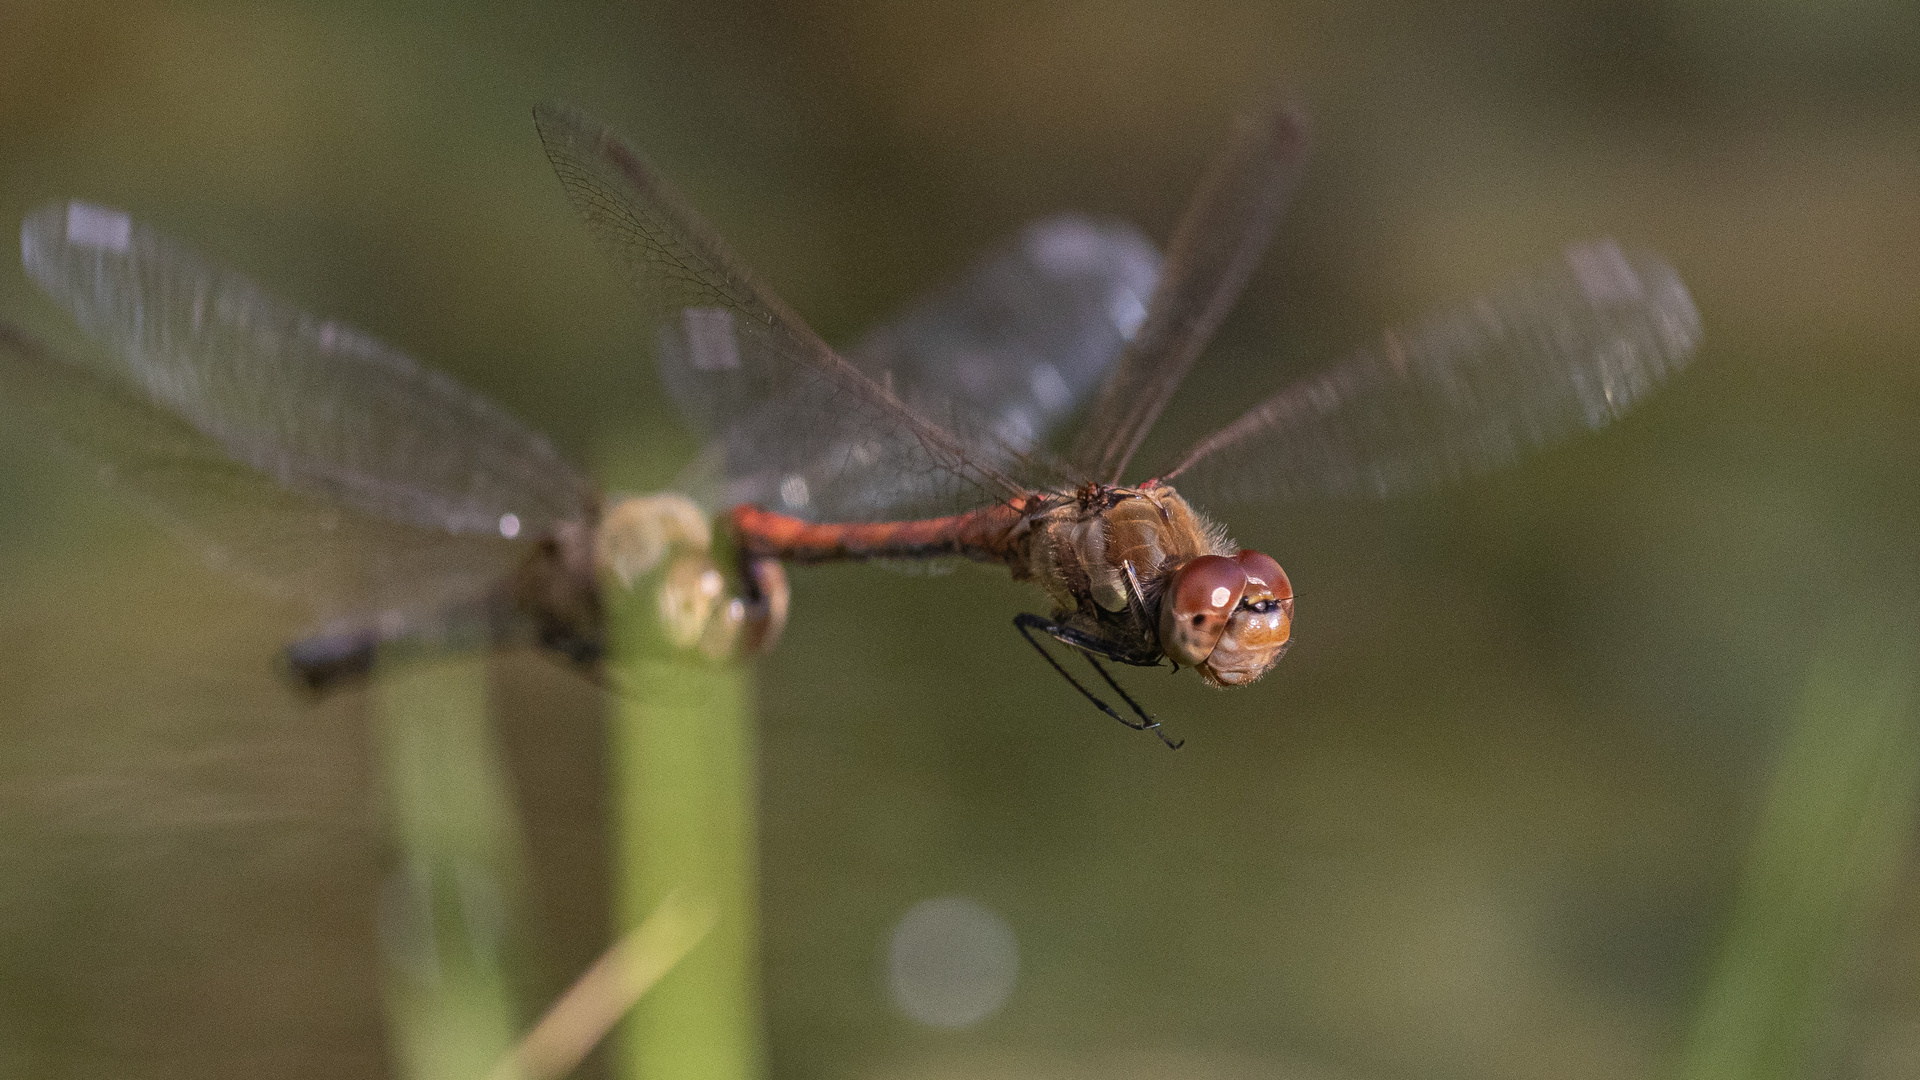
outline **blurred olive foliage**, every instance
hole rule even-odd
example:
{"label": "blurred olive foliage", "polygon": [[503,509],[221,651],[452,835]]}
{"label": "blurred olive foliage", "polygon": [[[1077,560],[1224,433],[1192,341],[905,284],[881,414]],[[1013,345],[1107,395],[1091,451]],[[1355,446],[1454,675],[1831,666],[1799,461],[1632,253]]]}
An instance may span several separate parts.
{"label": "blurred olive foliage", "polygon": [[[1230,693],[1143,671],[1127,680],[1189,745],[1177,755],[1096,715],[1037,662],[1007,622],[1042,601],[987,567],[917,578],[856,567],[799,570],[789,639],[759,670],[763,971],[770,1071],[778,1077],[1654,1077],[1731,1061],[1695,1023],[1776,1024],[1727,1006],[1719,944],[1809,936],[1820,948],[1754,977],[1826,981],[1785,1075],[1920,1076],[1920,875],[1909,860],[1911,717],[1897,692],[1855,744],[1884,784],[1828,762],[1781,788],[1775,770],[1817,756],[1825,697],[1807,687],[1811,653],[1851,652],[1844,625],[1907,641],[1920,608],[1920,22],[1904,3],[1546,2],[891,4],[466,5],[10,0],[0,8],[0,221],[68,196],[124,207],[309,309],[358,324],[502,402],[618,488],[663,484],[693,450],[644,364],[625,296],[567,209],[532,133],[533,102],[569,99],[624,129],[827,338],[845,342],[1028,219],[1069,208],[1127,218],[1162,238],[1238,105],[1276,82],[1294,89],[1316,119],[1316,155],[1272,256],[1140,459],[1144,462],[1425,306],[1470,295],[1580,238],[1606,234],[1668,255],[1693,288],[1707,334],[1695,365],[1627,421],[1471,486],[1392,503],[1217,507],[1241,540],[1277,554],[1301,594],[1294,652],[1260,686]],[[274,678],[271,654],[306,618],[300,607],[255,596],[18,429],[0,430],[0,1076],[374,1077],[396,1067],[382,1009],[380,893],[395,860],[365,694],[306,704]],[[536,656],[491,660],[490,694],[526,853],[513,994],[527,1020],[607,943],[610,869],[601,695]],[[1020,979],[1002,1011],[965,1032],[921,1028],[888,1005],[885,937],[914,902],[957,892],[1002,914],[1020,944]],[[1754,917],[1748,851],[1765,872],[1856,874],[1837,900]],[[2,257],[0,310],[68,348],[84,345]],[[1907,686],[1914,651],[1893,647],[1854,680]],[[1846,843],[1869,821],[1867,856],[1802,864],[1792,854]],[[1796,833],[1779,814],[1843,806]]]}

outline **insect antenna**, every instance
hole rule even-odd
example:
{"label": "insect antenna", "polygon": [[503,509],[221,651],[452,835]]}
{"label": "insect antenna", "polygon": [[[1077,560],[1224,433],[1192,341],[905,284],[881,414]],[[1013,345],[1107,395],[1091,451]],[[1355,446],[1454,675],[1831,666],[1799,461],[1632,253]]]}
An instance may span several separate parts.
{"label": "insect antenna", "polygon": [[1139,719],[1133,720],[1123,716],[1074,677],[1031,634],[1031,629],[1038,629],[1052,636],[1059,627],[1046,619],[1027,613],[1015,615],[1014,624],[1025,639],[1059,675],[1103,713],[1136,731],[1152,731],[1169,749],[1176,750],[1184,745],[1184,740],[1174,741],[1162,731],[1160,722],[1142,708],[1112,677],[1092,653],[1081,650],[1104,680],[1122,699]]}

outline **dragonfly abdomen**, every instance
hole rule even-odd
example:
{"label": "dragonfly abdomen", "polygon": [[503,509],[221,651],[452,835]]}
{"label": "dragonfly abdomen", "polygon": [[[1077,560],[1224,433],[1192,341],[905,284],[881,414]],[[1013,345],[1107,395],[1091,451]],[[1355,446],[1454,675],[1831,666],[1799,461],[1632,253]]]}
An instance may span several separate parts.
{"label": "dragonfly abdomen", "polygon": [[[526,621],[502,594],[491,593],[451,603],[435,611],[405,615],[394,613],[358,621],[340,623],[288,645],[280,656],[285,672],[309,690],[322,694],[359,681],[372,673],[377,663],[467,652],[508,643],[521,633]],[[562,646],[543,640],[543,644],[566,651]]]}
{"label": "dragonfly abdomen", "polygon": [[324,632],[302,639],[287,646],[280,656],[286,673],[310,690],[319,693],[370,674],[383,637],[377,630],[367,627]]}
{"label": "dragonfly abdomen", "polygon": [[959,556],[981,561],[1014,562],[1016,534],[1026,514],[1023,501],[999,503],[963,514],[935,518],[875,523],[813,523],[747,505],[735,507],[730,518],[735,541],[749,556],[801,563],[880,559],[923,559]]}

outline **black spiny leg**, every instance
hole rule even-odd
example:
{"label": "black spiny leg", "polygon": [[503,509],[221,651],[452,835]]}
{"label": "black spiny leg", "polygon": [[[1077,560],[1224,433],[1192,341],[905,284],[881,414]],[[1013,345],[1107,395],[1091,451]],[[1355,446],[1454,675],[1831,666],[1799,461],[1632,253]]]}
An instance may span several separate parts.
{"label": "black spiny leg", "polygon": [[1090,652],[1084,654],[1090,663],[1106,682],[1144,723],[1144,727],[1128,724],[1138,730],[1151,730],[1170,749],[1176,750],[1184,746],[1184,740],[1171,740],[1161,729],[1161,724],[1129,695],[1100,662],[1096,655]]}
{"label": "black spiny leg", "polygon": [[[1179,749],[1185,742],[1171,740],[1162,730],[1159,722],[1126,693],[1099,662],[1094,650],[1088,647],[1097,643],[1074,640],[1085,636],[1055,622],[1027,613],[1015,615],[1014,624],[1022,635],[1057,673],[1103,713],[1136,731],[1151,731],[1170,749]],[[1138,717],[1137,721],[1123,716],[1072,676],[1030,633],[1036,628],[1049,636],[1082,652],[1107,684],[1115,691]]]}

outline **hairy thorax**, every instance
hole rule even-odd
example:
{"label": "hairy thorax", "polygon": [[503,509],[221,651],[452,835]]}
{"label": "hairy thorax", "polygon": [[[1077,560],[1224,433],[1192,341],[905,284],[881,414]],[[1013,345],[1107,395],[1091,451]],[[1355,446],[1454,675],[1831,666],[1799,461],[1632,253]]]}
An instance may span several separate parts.
{"label": "hairy thorax", "polygon": [[1153,622],[1168,573],[1200,555],[1232,555],[1236,549],[1221,527],[1199,514],[1169,485],[1135,488],[1092,485],[1057,496],[1031,519],[1024,575],[1046,590],[1055,603],[1054,618],[1127,648],[1135,662],[1149,662],[1161,654]]}

